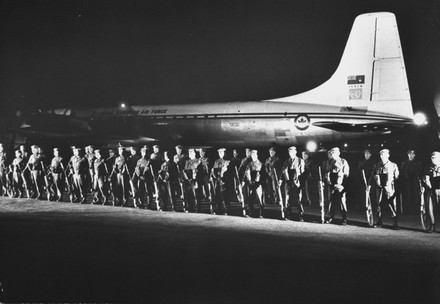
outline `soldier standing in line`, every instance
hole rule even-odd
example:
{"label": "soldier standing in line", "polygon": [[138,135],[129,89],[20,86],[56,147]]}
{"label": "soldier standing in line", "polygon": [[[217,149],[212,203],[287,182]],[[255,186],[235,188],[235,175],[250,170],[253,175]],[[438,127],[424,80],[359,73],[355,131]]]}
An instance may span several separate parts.
{"label": "soldier standing in line", "polygon": [[[152,178],[150,172],[150,160],[147,156],[147,148],[145,145],[141,150],[141,157],[137,161],[134,171],[132,182],[135,187],[134,194],[134,204],[137,209],[145,206],[143,205],[149,206],[151,201],[149,195],[152,190],[148,188],[147,184],[147,180]],[[141,198],[143,194],[147,194],[147,200],[146,204],[143,203]]]}
{"label": "soldier standing in line", "polygon": [[402,196],[402,204],[401,213],[403,213],[403,210],[412,211],[418,210],[420,205],[419,202],[420,185],[419,182],[421,176],[422,171],[421,164],[415,159],[416,155],[414,150],[408,150],[407,153],[408,159],[402,163],[400,173],[400,184]]}
{"label": "soldier standing in line", "polygon": [[[364,159],[359,162],[358,165],[359,176],[361,181],[361,186],[364,190],[368,190],[370,193],[370,200],[373,196],[371,192],[372,187],[372,179],[373,175],[374,163],[373,159],[371,159],[371,150],[365,148],[364,153]],[[360,197],[360,201],[364,202],[366,199],[366,191],[361,191]]]}
{"label": "soldier standing in line", "polygon": [[0,143],[0,189],[1,193],[0,195],[7,195],[7,181],[6,177],[7,171],[7,158],[5,150],[4,152],[4,147],[2,143]]}
{"label": "soldier standing in line", "polygon": [[43,189],[47,191],[46,192],[47,200],[50,200],[54,195],[52,192],[52,178],[51,173],[48,169],[47,159],[43,149],[42,147],[38,147],[38,153],[40,154],[41,158],[41,166],[42,170],[41,173],[41,177],[43,184]]}
{"label": "soldier standing in line", "polygon": [[125,178],[126,170],[126,160],[123,154],[124,152],[124,148],[123,146],[119,144],[118,147],[118,155],[115,160],[116,185],[116,188],[115,197],[121,206],[121,207],[125,206],[126,202],[127,202],[126,191],[126,182]]}
{"label": "soldier standing in line", "polygon": [[212,214],[212,192],[209,181],[210,170],[209,165],[210,167],[210,162],[206,155],[206,149],[202,147],[199,151],[199,165],[197,169],[197,182],[199,186],[199,196],[204,200],[209,201],[210,207],[210,211]]}
{"label": "soldier standing in line", "polygon": [[88,168],[85,181],[85,187],[87,187],[88,191],[91,192],[94,190],[94,184],[95,186],[94,177],[94,163],[96,156],[95,158],[94,148],[92,145],[88,145],[90,146],[85,147],[85,159],[87,160],[87,164]]}
{"label": "soldier standing in line", "polygon": [[38,146],[34,145],[31,146],[32,154],[29,158],[27,165],[27,166],[31,172],[31,180],[33,188],[34,193],[32,197],[33,198],[41,199],[42,197],[42,184],[41,180],[42,174],[42,158],[40,154],[38,152]]}
{"label": "soldier standing in line", "polygon": [[86,160],[80,156],[80,147],[72,146],[73,155],[70,160],[68,165],[71,169],[72,173],[72,181],[73,183],[71,187],[73,196],[73,202],[78,202],[81,204],[85,202],[86,197],[85,199],[84,181],[87,168]]}
{"label": "soldier standing in line", "polygon": [[63,158],[59,156],[59,152],[58,148],[54,148],[53,150],[54,156],[51,161],[50,165],[49,170],[51,173],[53,181],[52,186],[53,188],[51,192],[54,193],[54,198],[56,201],[60,201],[62,199],[62,195],[63,183],[62,175],[64,171],[64,167],[62,163]]}
{"label": "soldier standing in line", "polygon": [[188,159],[188,158],[183,152],[183,147],[181,145],[177,145],[175,148],[176,152],[177,157],[178,155],[179,160],[178,162],[179,170],[182,171],[184,170],[186,162]]}
{"label": "soldier standing in line", "polygon": [[381,207],[385,205],[389,207],[392,214],[393,222],[393,229],[399,229],[397,219],[397,214],[395,196],[396,198],[395,187],[395,183],[399,177],[399,173],[398,166],[394,163],[389,160],[390,153],[388,149],[384,149],[380,151],[380,156],[381,160],[376,164],[373,172],[376,185],[378,190],[376,194],[377,196],[377,204],[378,202],[377,211],[378,218],[375,227],[383,227],[382,218],[382,209]]}
{"label": "soldier standing in line", "polygon": [[301,155],[305,163],[305,170],[304,185],[303,192],[305,193],[305,197],[309,206],[311,206],[312,202],[311,203],[310,188],[311,182],[316,174],[316,169],[317,171],[316,165],[312,159],[310,157],[309,152],[305,151],[303,151]]}
{"label": "soldier standing in line", "polygon": [[245,178],[248,183],[250,192],[249,193],[249,215],[251,216],[255,215],[255,204],[257,204],[259,209],[258,210],[257,217],[262,218],[263,212],[263,204],[262,197],[263,191],[262,187],[263,179],[263,164],[259,161],[258,156],[258,150],[251,150],[251,161],[247,163],[245,170]]}
{"label": "soldier standing in line", "polygon": [[161,166],[159,173],[159,177],[158,182],[163,203],[164,207],[168,204],[170,205],[170,211],[175,211],[176,194],[178,193],[180,188],[178,178],[178,172],[177,163],[170,159],[172,153],[169,151],[165,151],[164,154],[165,162]]}
{"label": "soldier standing in line", "polygon": [[285,184],[285,201],[284,205],[285,211],[285,219],[290,221],[292,214],[292,208],[294,205],[298,207],[299,221],[303,222],[304,208],[301,201],[302,195],[302,189],[304,182],[305,163],[302,158],[297,157],[297,150],[295,146],[292,146],[288,148],[289,157],[284,163],[282,167],[283,177]]}
{"label": "soldier standing in line", "polygon": [[252,161],[251,156],[251,149],[246,147],[245,151],[246,157],[242,159],[238,170],[239,178],[242,189],[242,192],[245,206],[249,206],[249,186],[246,179],[245,178],[245,172],[247,164],[251,162]]}
{"label": "soldier standing in line", "polygon": [[94,150],[93,173],[94,173],[93,178],[93,192],[94,190],[93,204],[101,201],[101,205],[105,205],[107,199],[105,186],[105,182],[107,179],[109,172],[104,160],[101,155],[100,149]]}
{"label": "soldier standing in line", "polygon": [[279,197],[278,193],[278,187],[280,187],[279,181],[281,176],[282,168],[282,163],[280,158],[276,155],[276,151],[275,147],[271,147],[269,150],[270,157],[266,159],[265,164],[265,171],[267,179],[265,185],[265,200],[266,204],[270,204],[273,205],[278,204],[282,201],[282,197]]}
{"label": "soldier standing in line", "polygon": [[126,162],[127,166],[127,170],[128,178],[130,184],[131,194],[136,208],[135,198],[136,194],[136,185],[135,174],[135,170],[137,163],[140,158],[140,157],[137,153],[137,148],[135,147],[131,147],[130,150],[130,156],[128,157]]}
{"label": "soldier standing in line", "polygon": [[328,179],[326,178],[325,178],[328,174],[329,173],[332,159],[332,154],[330,150],[327,153],[327,160],[322,163],[321,168],[322,168],[321,173],[324,184],[324,194],[325,200],[327,203],[328,208],[328,212],[330,212],[330,205],[331,207],[330,198],[332,189]]}
{"label": "soldier standing in line", "polygon": [[22,177],[22,173],[24,169],[25,165],[25,164],[21,156],[21,151],[16,149],[15,154],[15,158],[12,163],[11,166],[11,170],[13,175],[12,178],[12,185],[13,193],[14,197],[23,197],[24,189],[23,185],[24,186]]}
{"label": "soldier standing in line", "polygon": [[346,194],[346,190],[344,186],[345,179],[349,176],[349,167],[348,162],[344,159],[340,157],[340,151],[338,147],[334,147],[330,151],[332,158],[330,162],[329,172],[325,175],[331,190],[330,199],[329,214],[330,220],[329,218],[328,223],[332,223],[334,221],[334,217],[336,206],[339,205],[341,210],[342,221],[342,225],[347,225],[347,215]]}
{"label": "soldier standing in line", "polygon": [[198,189],[197,178],[197,168],[200,162],[196,157],[195,150],[193,149],[188,149],[189,159],[185,162],[185,166],[183,172],[184,189],[185,193],[184,194],[184,198],[185,202],[189,209],[189,212],[196,212],[200,211],[200,205],[198,202],[198,198],[196,192],[197,187]]}
{"label": "soldier standing in line", "polygon": [[109,149],[108,152],[109,156],[105,161],[107,168],[110,172],[110,173],[107,180],[108,184],[109,192],[110,193],[112,198],[113,198],[113,206],[115,206],[115,202],[116,184],[115,163],[116,158],[114,149]]}
{"label": "soldier standing in line", "polygon": [[225,148],[220,148],[217,150],[219,158],[215,161],[211,170],[210,180],[214,187],[214,196],[213,200],[216,204],[215,209],[215,214],[220,214],[227,215],[228,210],[225,201],[226,191],[225,186],[224,175],[227,170],[230,161],[224,159],[225,154],[226,150]]}
{"label": "soldier standing in line", "polygon": [[426,169],[424,173],[423,180],[425,186],[427,191],[426,195],[428,204],[428,210],[431,221],[431,223],[428,228],[428,232],[432,232],[436,231],[435,222],[435,218],[438,213],[440,197],[440,152],[434,151],[431,155],[431,163]]}

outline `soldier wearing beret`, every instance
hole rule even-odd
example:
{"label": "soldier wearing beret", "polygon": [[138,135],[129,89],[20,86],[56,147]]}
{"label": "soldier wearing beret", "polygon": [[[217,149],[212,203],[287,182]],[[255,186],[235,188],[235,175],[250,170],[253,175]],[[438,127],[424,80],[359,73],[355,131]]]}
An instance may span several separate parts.
{"label": "soldier wearing beret", "polygon": [[53,188],[51,192],[54,193],[55,199],[55,200],[60,201],[62,197],[63,181],[64,166],[62,162],[63,158],[59,155],[59,149],[54,147],[53,151],[54,157],[52,158],[49,170],[50,171],[52,176],[53,182],[51,186]]}
{"label": "soldier wearing beret", "polygon": [[422,167],[419,161],[414,158],[416,158],[416,154],[414,150],[407,150],[407,159],[401,165],[400,170],[400,174],[401,200],[401,204],[404,206],[401,206],[401,211],[403,214],[403,210],[410,210],[414,211],[418,210],[419,206],[419,200],[420,186],[419,181],[422,174]]}
{"label": "soldier wearing beret", "polygon": [[21,151],[16,149],[15,154],[15,158],[10,166],[13,175],[12,176],[12,188],[14,197],[23,197],[24,191],[24,185],[23,178],[22,174],[26,164],[25,163],[21,155]]}
{"label": "soldier wearing beret", "polygon": [[329,214],[330,218],[327,222],[332,223],[334,219],[335,209],[339,205],[341,209],[342,223],[345,226],[347,223],[347,214],[346,195],[346,191],[344,182],[349,175],[349,167],[348,162],[344,159],[340,157],[340,151],[338,147],[330,149],[331,156],[331,160],[329,166],[329,170],[326,175],[326,178],[330,187],[331,192],[330,195],[330,199]]}
{"label": "soldier wearing beret", "polygon": [[[245,178],[249,187],[249,199],[248,197],[249,215],[251,216],[263,217],[263,203],[262,196],[263,188],[262,190],[263,178],[263,170],[264,170],[262,162],[259,161],[258,156],[258,150],[251,150],[251,161],[247,163],[245,170]],[[258,212],[255,212],[255,205],[258,205]]]}
{"label": "soldier wearing beret", "polygon": [[188,151],[189,159],[185,163],[183,174],[184,198],[186,206],[187,205],[190,212],[198,212],[199,208],[198,197],[196,193],[196,189],[198,188],[197,177],[198,169],[200,162],[196,157],[195,150],[190,148]]}
{"label": "soldier wearing beret", "polygon": [[431,222],[430,226],[428,228],[428,232],[436,231],[436,215],[438,215],[440,196],[440,152],[434,151],[431,155],[431,162],[424,172],[423,179],[423,183],[426,189],[425,197],[427,197],[428,207],[428,211]]}
{"label": "soldier wearing beret", "polygon": [[211,186],[209,182],[210,170],[210,161],[206,154],[206,149],[202,147],[199,151],[199,164],[197,170],[197,182],[199,186],[199,196],[203,199],[208,201],[210,205],[210,211],[212,212],[213,207],[212,206],[212,191]]}
{"label": "soldier wearing beret", "polygon": [[43,170],[42,157],[40,153],[38,151],[38,146],[32,144],[31,148],[32,154],[29,158],[27,165],[31,173],[31,181],[33,189],[33,198],[41,199],[42,197],[43,184],[42,183],[42,174]]}
{"label": "soldier wearing beret", "polygon": [[93,203],[101,202],[102,205],[105,205],[107,198],[107,191],[105,187],[105,183],[108,177],[109,172],[106,164],[104,159],[102,158],[100,148],[93,151],[95,155],[93,163],[93,188],[94,194]]}
{"label": "soldier wearing beret", "polygon": [[[152,177],[150,170],[151,161],[147,154],[147,148],[145,145],[140,151],[142,156],[137,160],[132,180],[132,184],[134,185],[134,204],[136,208],[140,208],[144,206],[144,205],[149,206],[150,202],[153,200]],[[145,193],[146,195],[147,201],[145,205],[141,198]]]}
{"label": "soldier wearing beret", "polygon": [[[176,158],[176,163],[173,159],[173,153],[169,151],[165,151],[164,154],[165,162],[161,166],[159,174],[158,182],[163,203],[164,207],[169,204],[171,211],[175,211],[175,205],[177,197],[180,193],[179,174],[178,168],[177,166],[178,158]],[[183,205],[184,212],[186,211],[185,204]]]}
{"label": "soldier wearing beret", "polygon": [[285,194],[285,201],[284,205],[285,213],[285,219],[289,220],[291,219],[292,209],[293,206],[297,206],[299,215],[299,221],[303,221],[304,209],[301,201],[302,195],[302,189],[304,185],[304,180],[305,164],[303,159],[297,156],[297,150],[295,146],[288,147],[289,158],[283,163],[282,169],[283,175],[282,175],[285,182],[284,190]]}
{"label": "soldier wearing beret", "polygon": [[227,193],[226,192],[224,175],[229,165],[229,161],[224,159],[225,154],[226,150],[225,148],[221,148],[217,150],[219,158],[215,161],[211,170],[210,180],[214,187],[214,193],[215,211],[216,214],[223,214],[227,215],[227,211],[226,200]]}
{"label": "soldier wearing beret", "polygon": [[399,172],[398,167],[395,163],[389,160],[390,153],[388,149],[384,149],[380,151],[380,161],[376,164],[373,172],[376,185],[378,190],[376,196],[377,194],[377,201],[378,205],[377,210],[377,220],[376,227],[383,227],[382,218],[382,206],[386,206],[390,208],[392,214],[393,222],[393,228],[398,229],[397,215],[396,204],[395,184],[399,176]]}
{"label": "soldier wearing beret", "polygon": [[86,162],[88,169],[86,172],[85,185],[85,187],[90,191],[88,192],[92,192],[94,188],[94,163],[96,156],[95,158],[94,147],[91,145],[89,145],[85,147],[85,153],[84,158],[88,161]]}
{"label": "soldier wearing beret", "polygon": [[282,167],[282,163],[280,158],[276,154],[276,148],[272,146],[269,150],[270,157],[265,160],[265,164],[264,166],[266,178],[265,187],[265,200],[266,204],[278,204],[282,201],[282,197],[279,197],[278,192],[278,187],[280,187],[279,182],[281,175]]}
{"label": "soldier wearing beret", "polygon": [[124,155],[124,149],[125,149],[122,145],[118,145],[118,155],[115,160],[115,165],[114,165],[116,177],[116,188],[115,197],[117,201],[118,202],[119,202],[121,206],[125,206],[127,202],[126,184],[126,159]]}
{"label": "soldier wearing beret", "polygon": [[73,200],[81,203],[85,203],[85,193],[84,184],[85,176],[87,169],[87,160],[80,156],[80,148],[76,147],[72,147],[73,155],[70,160],[68,165],[71,170],[72,174],[72,185],[71,189],[72,189]]}

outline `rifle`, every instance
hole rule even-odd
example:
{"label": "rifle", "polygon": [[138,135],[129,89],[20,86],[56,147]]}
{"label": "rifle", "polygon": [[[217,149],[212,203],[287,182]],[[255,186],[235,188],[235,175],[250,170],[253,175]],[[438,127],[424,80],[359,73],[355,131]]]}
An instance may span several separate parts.
{"label": "rifle", "polygon": [[159,206],[159,192],[157,182],[153,169],[152,165],[150,165],[151,174],[153,178],[153,183],[155,191],[154,197],[156,202],[157,206]]}
{"label": "rifle", "polygon": [[43,178],[45,183],[46,189],[47,200],[49,201],[51,196],[51,190],[48,177],[49,172],[48,171],[44,164],[42,162],[42,168]]}
{"label": "rifle", "polygon": [[245,207],[244,196],[243,194],[241,185],[237,168],[238,167],[234,166],[235,172],[235,179],[234,177],[235,185],[235,191],[238,199],[242,206],[243,212],[245,212]]}
{"label": "rifle", "polygon": [[[421,181],[419,178],[420,194],[420,216],[422,227],[422,229],[426,231],[429,229],[428,225],[429,217],[426,211],[426,207],[424,193],[424,189]],[[433,189],[431,189],[431,191],[436,191]]]}
{"label": "rifle", "polygon": [[361,171],[366,191],[365,195],[365,199],[366,213],[368,223],[371,228],[374,225],[372,208],[371,204],[370,193],[370,189],[371,189],[366,179],[365,171],[363,168]]}
{"label": "rifle", "polygon": [[23,182],[23,185],[27,195],[27,198],[30,198],[30,194],[28,185],[27,180],[25,175],[25,171],[30,169],[29,168],[27,164],[26,167],[22,170],[21,174]]}
{"label": "rifle", "polygon": [[280,187],[279,181],[275,168],[272,168],[274,176],[274,178],[276,186],[277,194],[279,198],[279,200],[278,204],[280,205],[281,209],[281,215],[283,219],[284,217],[284,206],[282,198],[281,185]]}
{"label": "rifle", "polygon": [[325,221],[325,209],[324,192],[324,188],[322,176],[321,168],[322,167],[318,166],[318,170],[319,182],[318,180],[319,186],[318,184],[319,192],[319,203],[321,210],[321,223],[324,223]]}
{"label": "rifle", "polygon": [[132,197],[134,198],[136,194],[135,186],[132,180],[134,176],[135,172],[134,172],[132,177],[130,174],[130,172],[128,168],[127,164],[125,164],[126,170],[128,174],[129,182],[132,192]]}
{"label": "rifle", "polygon": [[70,168],[68,166],[64,171],[65,183],[65,187],[66,191],[68,194],[71,202],[73,203],[73,195],[72,188],[69,181],[68,176],[71,174],[67,174],[67,170]]}

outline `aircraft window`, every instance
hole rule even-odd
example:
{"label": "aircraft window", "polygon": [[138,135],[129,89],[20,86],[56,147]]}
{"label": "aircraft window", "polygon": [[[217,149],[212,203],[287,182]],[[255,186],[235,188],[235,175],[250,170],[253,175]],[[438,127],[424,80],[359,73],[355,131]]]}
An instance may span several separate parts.
{"label": "aircraft window", "polygon": [[287,116],[287,112],[284,112],[284,116]]}

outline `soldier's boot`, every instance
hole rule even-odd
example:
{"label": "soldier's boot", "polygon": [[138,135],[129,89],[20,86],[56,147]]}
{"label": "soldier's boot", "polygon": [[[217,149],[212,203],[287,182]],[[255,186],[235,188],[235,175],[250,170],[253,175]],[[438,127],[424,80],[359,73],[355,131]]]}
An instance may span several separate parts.
{"label": "soldier's boot", "polygon": [[304,222],[303,215],[304,213],[300,211],[299,214],[299,222]]}
{"label": "soldier's boot", "polygon": [[375,225],[373,226],[377,228],[381,228],[383,227],[382,218],[383,217],[379,216]]}
{"label": "soldier's boot", "polygon": [[347,225],[347,213],[344,209],[342,212],[342,225],[345,226]]}
{"label": "soldier's boot", "polygon": [[395,230],[399,230],[398,221],[397,216],[394,216],[393,219],[393,229]]}

